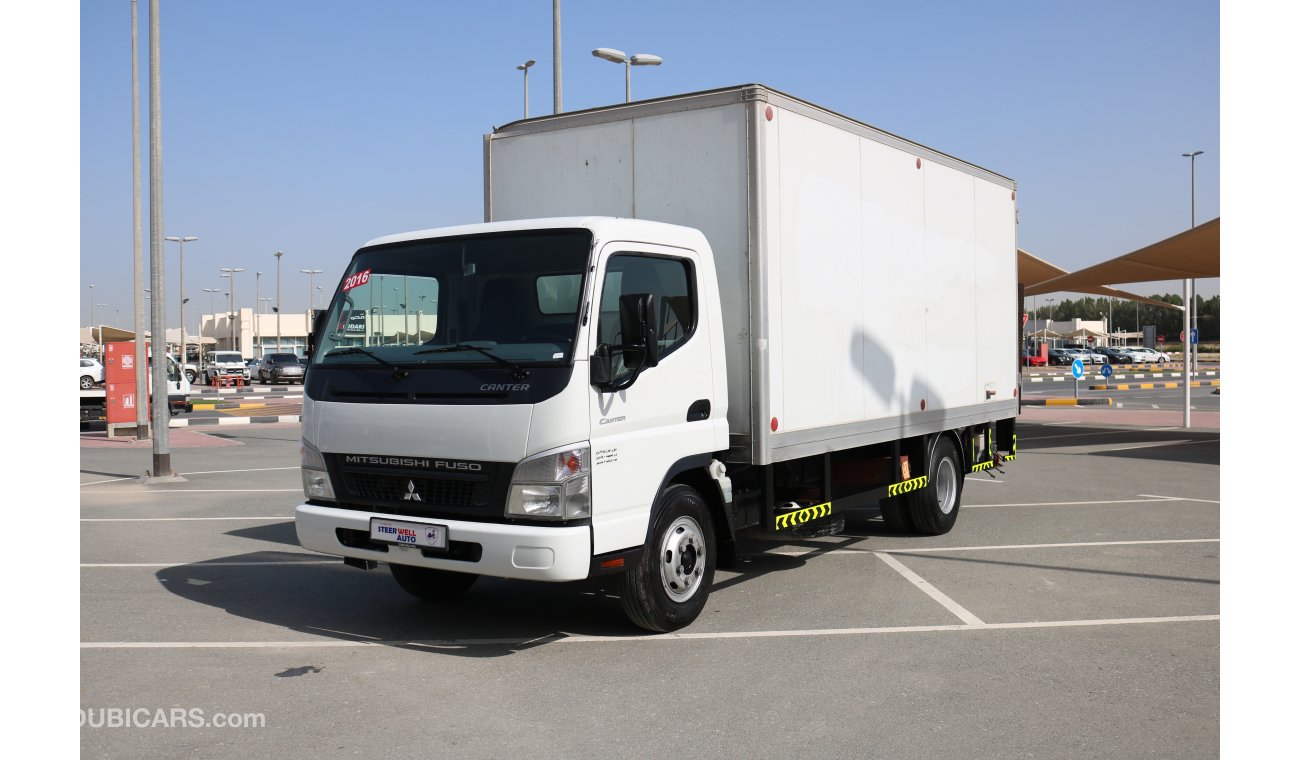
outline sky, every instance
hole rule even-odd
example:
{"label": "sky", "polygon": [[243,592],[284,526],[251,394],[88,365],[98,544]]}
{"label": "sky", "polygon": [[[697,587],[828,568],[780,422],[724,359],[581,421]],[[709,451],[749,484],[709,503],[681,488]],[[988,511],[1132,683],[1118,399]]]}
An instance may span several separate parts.
{"label": "sky", "polygon": [[[1201,223],[1219,215],[1219,7],[1205,1],[1066,3],[1020,2],[686,2],[626,3],[562,1],[563,108],[570,111],[622,102],[624,67],[591,56],[597,46],[660,55],[664,64],[632,70],[634,100],[753,82],[764,84],[1010,177],[1018,183],[1019,246],[1072,272],[1183,231],[1191,222],[1190,165],[1181,153],[1203,149],[1196,165],[1196,217]],[[321,269],[314,282],[328,298],[353,252],[371,238],[402,231],[482,221],[482,135],[523,115],[521,62],[535,59],[529,82],[532,116],[552,112],[552,4],[547,0],[503,0],[494,3],[199,0],[161,3],[164,234],[200,238],[185,247],[186,328],[223,302],[202,289],[229,289],[220,268],[241,268],[235,288],[240,307],[276,295],[275,251],[283,251],[279,296],[286,313],[306,308],[310,283],[302,269]],[[130,2],[85,0],[80,4],[80,323],[90,323],[92,283],[99,321],[131,327],[132,252]],[[148,4],[140,0],[139,28],[145,253],[148,257]],[[167,242],[168,326],[178,324],[178,252]],[[1123,285],[1140,294],[1181,292],[1180,282]],[[1216,278],[1200,283],[1201,295],[1219,292]]]}

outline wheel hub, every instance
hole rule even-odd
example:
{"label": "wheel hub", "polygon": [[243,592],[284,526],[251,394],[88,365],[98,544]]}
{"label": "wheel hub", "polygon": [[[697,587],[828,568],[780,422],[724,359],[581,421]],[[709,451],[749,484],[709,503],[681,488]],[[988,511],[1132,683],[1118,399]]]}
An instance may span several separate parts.
{"label": "wheel hub", "polygon": [[660,573],[664,590],[673,601],[679,603],[687,601],[698,591],[703,571],[706,565],[706,548],[699,524],[692,518],[684,516],[674,521],[665,533],[660,549],[661,564]]}

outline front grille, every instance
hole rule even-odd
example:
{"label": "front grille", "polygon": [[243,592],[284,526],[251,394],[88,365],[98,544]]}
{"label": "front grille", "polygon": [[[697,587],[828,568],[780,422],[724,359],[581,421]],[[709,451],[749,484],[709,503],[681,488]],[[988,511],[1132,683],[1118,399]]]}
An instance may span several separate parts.
{"label": "front grille", "polygon": [[[420,457],[375,457],[370,455],[332,454],[325,455],[341,508],[383,511],[387,514],[492,521],[502,518],[513,465],[505,463],[453,460],[424,459]],[[389,464],[384,458],[398,460]],[[422,466],[410,466],[422,460]]]}
{"label": "front grille", "polygon": [[344,471],[342,482],[345,493],[360,500],[402,503],[411,507],[427,506],[434,507],[477,507],[486,506],[490,496],[491,484],[484,480],[474,481],[455,479],[390,475]]}

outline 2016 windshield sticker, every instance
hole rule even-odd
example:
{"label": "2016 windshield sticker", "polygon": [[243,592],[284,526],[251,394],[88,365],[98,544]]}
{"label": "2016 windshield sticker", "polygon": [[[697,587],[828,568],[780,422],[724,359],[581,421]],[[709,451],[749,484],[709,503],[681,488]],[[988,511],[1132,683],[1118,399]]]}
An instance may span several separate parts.
{"label": "2016 windshield sticker", "polygon": [[342,292],[346,292],[351,289],[367,283],[369,279],[372,270],[368,268],[360,272],[353,274],[345,279],[342,288]]}

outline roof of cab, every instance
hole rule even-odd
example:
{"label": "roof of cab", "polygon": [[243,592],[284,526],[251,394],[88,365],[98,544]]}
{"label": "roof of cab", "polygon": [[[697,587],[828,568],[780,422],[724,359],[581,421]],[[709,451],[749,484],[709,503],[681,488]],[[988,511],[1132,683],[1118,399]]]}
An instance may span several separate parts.
{"label": "roof of cab", "polygon": [[632,238],[659,244],[699,247],[704,235],[696,229],[660,222],[636,219],[599,216],[580,217],[558,217],[482,223],[421,230],[395,234],[372,239],[362,247],[368,247],[427,239],[531,230],[584,228],[591,230],[595,239],[603,241]]}

